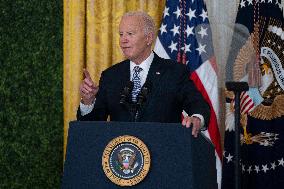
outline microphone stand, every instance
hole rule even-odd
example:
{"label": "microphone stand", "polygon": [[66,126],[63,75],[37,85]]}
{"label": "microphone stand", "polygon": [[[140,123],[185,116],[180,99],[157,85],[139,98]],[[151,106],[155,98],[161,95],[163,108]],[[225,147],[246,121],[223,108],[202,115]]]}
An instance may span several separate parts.
{"label": "microphone stand", "polygon": [[144,86],[141,90],[137,97],[137,101],[135,105],[136,105],[135,108],[135,113],[134,122],[137,122],[139,118],[139,114],[143,104],[146,100],[146,97],[148,93],[148,87]]}
{"label": "microphone stand", "polygon": [[140,109],[140,107],[136,105],[136,111],[134,119],[134,122],[138,122],[139,115]]}
{"label": "microphone stand", "polygon": [[129,111],[131,115],[131,120],[129,121],[133,122],[137,122],[136,114],[137,110],[137,104],[135,103],[130,103],[129,110]]}
{"label": "microphone stand", "polygon": [[235,146],[235,160],[234,164],[235,170],[234,169],[235,185],[235,189],[241,189],[241,178],[240,159],[240,129],[239,129],[241,125],[240,124],[240,96],[243,91],[248,91],[249,87],[247,82],[226,82],[226,86],[227,90],[232,91],[234,92],[235,96],[235,106],[234,104],[235,110]]}

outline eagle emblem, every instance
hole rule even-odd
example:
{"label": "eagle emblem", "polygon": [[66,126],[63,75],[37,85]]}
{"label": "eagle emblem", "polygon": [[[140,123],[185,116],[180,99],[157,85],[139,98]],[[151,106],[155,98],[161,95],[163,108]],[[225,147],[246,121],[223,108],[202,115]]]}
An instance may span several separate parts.
{"label": "eagle emblem", "polygon": [[120,165],[120,169],[126,174],[133,173],[139,164],[136,161],[136,154],[132,149],[128,148],[122,148],[118,154],[118,162],[116,162]]}
{"label": "eagle emblem", "polygon": [[[250,35],[245,43],[240,50],[235,61],[233,73],[235,81],[248,81],[249,84],[249,70],[259,70],[260,76],[260,81],[259,85],[251,86],[247,94],[241,96],[241,103],[244,102],[244,107],[241,107],[241,111],[247,108],[251,108],[247,111],[241,112],[241,124],[243,128],[243,134],[241,134],[241,144],[250,144],[257,143],[264,146],[273,146],[278,137],[278,133],[270,133],[262,132],[252,136],[247,127],[247,116],[249,115],[252,117],[263,120],[270,120],[284,116],[284,63],[283,59],[284,55],[283,46],[284,36],[284,32],[280,26],[279,22],[273,19],[269,19],[267,24],[264,23],[267,19],[260,19],[262,23],[257,23],[255,31]],[[228,92],[226,92],[226,97],[231,99],[231,105],[227,104],[226,130],[230,131],[234,129],[234,123],[232,117],[234,110],[233,106],[234,100],[234,96]],[[255,43],[259,43],[259,36],[263,39],[260,44],[260,48],[255,48]],[[263,29],[261,33],[258,29],[259,26],[266,26],[267,28]],[[247,103],[250,99],[252,104]]]}

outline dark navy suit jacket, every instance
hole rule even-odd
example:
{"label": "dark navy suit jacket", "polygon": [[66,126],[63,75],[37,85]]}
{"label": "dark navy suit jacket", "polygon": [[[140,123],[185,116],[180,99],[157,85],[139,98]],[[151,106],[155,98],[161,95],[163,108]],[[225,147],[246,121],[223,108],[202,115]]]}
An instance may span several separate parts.
{"label": "dark navy suit jacket", "polygon": [[[175,123],[181,122],[181,114],[184,109],[189,115],[196,114],[200,114],[205,118],[205,123],[207,126],[210,114],[210,108],[189,78],[189,72],[185,65],[179,64],[171,60],[162,59],[157,55],[155,54],[147,76],[146,83],[151,83],[151,88],[146,100],[142,107],[139,118],[139,121],[148,122],[162,122],[166,123],[177,122]],[[116,64],[102,72],[99,85],[99,90],[97,94],[94,108],[91,113],[84,116],[81,116],[80,108],[78,108],[77,119],[81,121],[105,121],[109,115],[111,121],[131,121],[131,115],[127,109],[119,103],[121,97],[121,93],[124,87],[126,86],[130,79],[130,60],[126,60],[117,64]]]}

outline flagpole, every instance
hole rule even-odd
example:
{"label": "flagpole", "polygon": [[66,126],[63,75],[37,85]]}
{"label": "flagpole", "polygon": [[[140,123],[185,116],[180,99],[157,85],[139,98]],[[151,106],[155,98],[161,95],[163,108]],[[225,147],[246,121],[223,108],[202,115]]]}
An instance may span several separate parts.
{"label": "flagpole", "polygon": [[248,91],[249,87],[247,82],[226,82],[226,86],[227,90],[232,91],[234,92],[235,96],[234,100],[235,104],[234,106],[235,108],[235,161],[234,163],[235,167],[234,171],[235,181],[235,189],[241,189],[241,178],[240,159],[240,134],[240,96],[242,92],[247,91]]}

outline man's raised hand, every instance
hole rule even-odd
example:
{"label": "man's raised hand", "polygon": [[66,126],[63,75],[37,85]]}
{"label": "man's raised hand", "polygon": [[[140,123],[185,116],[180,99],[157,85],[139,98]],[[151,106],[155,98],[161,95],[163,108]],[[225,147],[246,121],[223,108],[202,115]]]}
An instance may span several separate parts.
{"label": "man's raised hand", "polygon": [[85,79],[84,77],[84,79],[80,85],[80,89],[81,101],[83,104],[88,105],[92,104],[96,97],[96,95],[98,91],[99,87],[94,83],[89,73],[85,68],[83,71]]}

